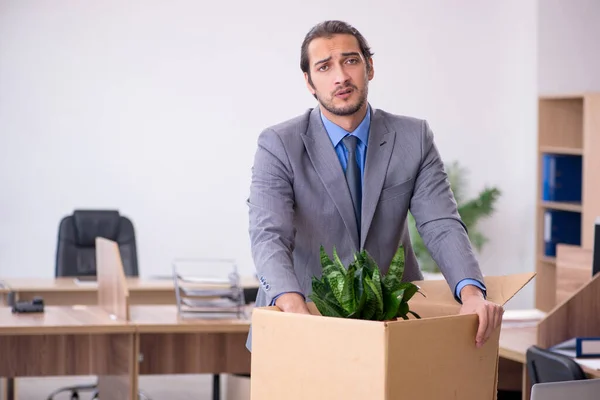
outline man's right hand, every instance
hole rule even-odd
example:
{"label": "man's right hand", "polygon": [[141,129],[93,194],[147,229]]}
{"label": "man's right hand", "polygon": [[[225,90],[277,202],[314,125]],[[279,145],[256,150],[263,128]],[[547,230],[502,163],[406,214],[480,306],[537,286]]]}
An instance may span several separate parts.
{"label": "man's right hand", "polygon": [[284,312],[296,313],[303,314],[310,314],[309,310],[303,297],[297,293],[285,293],[280,296],[276,299],[275,305]]}

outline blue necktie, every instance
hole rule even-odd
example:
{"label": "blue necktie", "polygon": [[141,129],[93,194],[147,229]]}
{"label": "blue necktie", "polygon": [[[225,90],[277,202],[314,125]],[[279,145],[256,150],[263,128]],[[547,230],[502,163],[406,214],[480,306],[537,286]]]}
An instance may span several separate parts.
{"label": "blue necktie", "polygon": [[347,165],[345,176],[352,199],[358,228],[358,233],[360,238],[361,218],[361,204],[362,200],[360,172],[356,155],[357,136],[349,135],[343,138],[343,142],[348,152]]}

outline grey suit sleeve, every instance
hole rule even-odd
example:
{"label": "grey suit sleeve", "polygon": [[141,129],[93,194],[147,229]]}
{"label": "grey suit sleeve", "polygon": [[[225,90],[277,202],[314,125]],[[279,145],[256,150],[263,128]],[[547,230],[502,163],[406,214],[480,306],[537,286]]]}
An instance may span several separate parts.
{"label": "grey suit sleeve", "polygon": [[444,165],[434,141],[433,134],[427,122],[423,122],[422,143],[422,155],[421,164],[416,179],[410,210],[415,219],[417,228],[426,246],[445,277],[453,293],[457,285],[461,280],[471,278],[483,283],[483,278],[469,239],[466,227],[458,214],[457,205],[444,169]]}
{"label": "grey suit sleeve", "polygon": [[292,253],[294,246],[295,229],[293,224],[294,209],[293,173],[283,144],[279,136],[273,130],[265,130],[259,136],[257,149],[252,170],[252,177],[249,197],[247,202],[249,209],[249,230],[252,255],[255,266],[268,300],[267,304],[271,304],[274,297],[285,292],[302,292],[294,271]]}

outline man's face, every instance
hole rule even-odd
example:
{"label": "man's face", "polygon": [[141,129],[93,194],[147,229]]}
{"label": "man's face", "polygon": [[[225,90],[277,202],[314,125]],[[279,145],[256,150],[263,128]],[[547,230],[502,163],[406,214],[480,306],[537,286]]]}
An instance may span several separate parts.
{"label": "man's face", "polygon": [[[306,84],[310,92],[317,97],[320,104],[332,114],[341,116],[352,115],[361,109],[366,103],[368,91],[368,83],[373,77],[372,59],[365,60],[360,50],[358,42],[354,36],[346,34],[339,34],[329,38],[319,38],[314,40],[309,44],[308,49],[310,77],[305,73]],[[372,66],[367,73],[367,62]]]}

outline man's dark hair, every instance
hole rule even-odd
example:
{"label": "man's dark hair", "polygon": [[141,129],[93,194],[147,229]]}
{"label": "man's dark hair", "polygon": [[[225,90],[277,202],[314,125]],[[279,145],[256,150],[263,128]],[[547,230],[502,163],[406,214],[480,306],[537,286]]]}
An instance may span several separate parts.
{"label": "man's dark hair", "polygon": [[316,25],[309,31],[305,37],[301,47],[301,52],[300,67],[303,72],[308,73],[309,81],[312,86],[312,81],[310,78],[310,73],[308,51],[308,47],[312,40],[319,38],[330,38],[336,34],[348,34],[353,36],[357,39],[361,52],[367,63],[367,72],[369,72],[371,66],[368,60],[373,54],[366,40],[358,30],[349,24],[345,22],[337,20],[328,20],[320,23]]}

